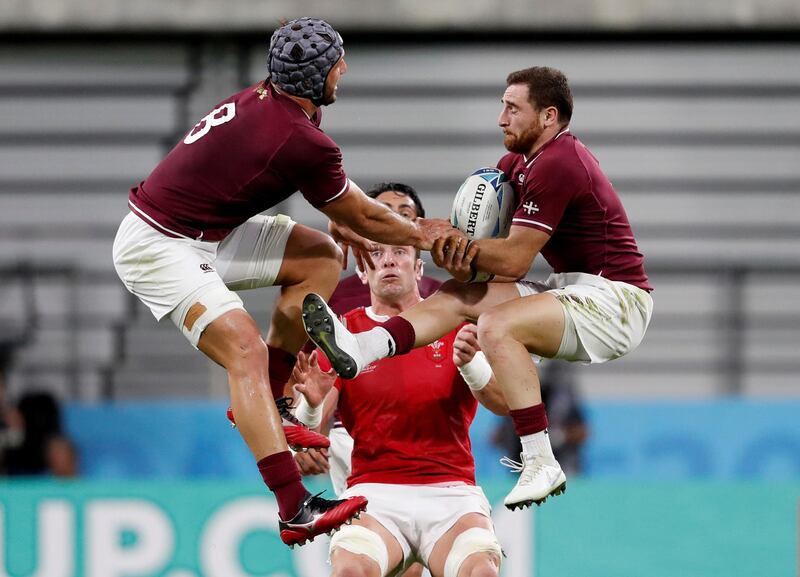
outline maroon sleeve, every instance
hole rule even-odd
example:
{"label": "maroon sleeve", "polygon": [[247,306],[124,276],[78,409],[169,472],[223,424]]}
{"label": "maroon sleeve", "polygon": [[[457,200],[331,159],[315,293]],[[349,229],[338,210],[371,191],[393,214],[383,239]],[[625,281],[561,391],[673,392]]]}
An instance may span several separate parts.
{"label": "maroon sleeve", "polygon": [[313,127],[298,127],[295,132],[284,144],[276,156],[276,168],[299,190],[312,206],[317,208],[339,197],[347,191],[349,183],[342,166],[342,156],[340,150],[333,140],[320,130]]}
{"label": "maroon sleeve", "polygon": [[559,162],[555,159],[542,159],[533,166],[527,177],[519,199],[511,224],[535,228],[551,235],[559,223],[573,195],[578,189],[580,176],[574,168]]}
{"label": "maroon sleeve", "polygon": [[497,162],[496,168],[504,172],[507,178],[510,179],[513,166],[514,158],[513,154],[506,154]]}

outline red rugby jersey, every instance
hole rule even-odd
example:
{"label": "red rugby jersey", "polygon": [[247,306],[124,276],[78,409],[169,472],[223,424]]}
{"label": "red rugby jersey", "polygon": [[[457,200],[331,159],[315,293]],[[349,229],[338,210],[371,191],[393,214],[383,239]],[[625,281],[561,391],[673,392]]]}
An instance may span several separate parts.
{"label": "red rugby jersey", "polygon": [[[452,362],[452,349],[457,329],[430,345],[415,349],[408,354],[381,360],[366,367],[357,378],[350,380],[337,379],[336,386],[339,391],[338,407],[343,424],[354,440],[351,475],[348,479],[348,486],[364,483],[421,484],[452,482],[475,484],[475,468],[468,431],[477,411],[477,403]],[[344,315],[344,321],[350,330],[357,332],[369,330],[381,323],[368,315],[367,309],[359,308]]]}

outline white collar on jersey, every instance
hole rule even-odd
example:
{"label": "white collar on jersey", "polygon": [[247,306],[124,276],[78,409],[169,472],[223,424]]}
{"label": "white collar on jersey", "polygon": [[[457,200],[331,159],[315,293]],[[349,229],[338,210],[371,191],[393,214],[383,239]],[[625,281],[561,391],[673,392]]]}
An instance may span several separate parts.
{"label": "white collar on jersey", "polygon": [[372,306],[370,306],[365,308],[365,312],[369,318],[376,322],[382,323],[386,321],[390,318],[388,315],[380,315],[374,312]]}

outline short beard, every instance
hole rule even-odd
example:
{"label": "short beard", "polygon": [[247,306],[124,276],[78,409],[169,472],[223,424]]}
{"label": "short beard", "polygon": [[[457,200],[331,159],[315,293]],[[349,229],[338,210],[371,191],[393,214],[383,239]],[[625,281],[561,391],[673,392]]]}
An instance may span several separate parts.
{"label": "short beard", "polygon": [[531,127],[526,130],[518,137],[507,135],[504,136],[504,146],[509,152],[521,154],[526,154],[530,152],[538,139],[542,135],[543,129],[537,125]]}

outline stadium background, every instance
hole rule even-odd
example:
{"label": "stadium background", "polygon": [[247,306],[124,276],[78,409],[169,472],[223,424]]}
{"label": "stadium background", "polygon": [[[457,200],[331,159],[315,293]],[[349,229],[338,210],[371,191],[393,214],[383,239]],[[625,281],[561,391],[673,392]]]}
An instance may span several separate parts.
{"label": "stadium background", "polygon": [[[120,287],[110,262],[110,242],[126,207],[126,189],[146,176],[174,142],[221,98],[264,77],[265,45],[279,19],[309,14],[326,18],[344,33],[349,65],[336,105],[325,111],[324,127],[342,147],[347,173],[364,187],[381,180],[405,180],[422,191],[429,214],[444,216],[459,182],[476,167],[494,163],[503,151],[495,122],[506,72],[535,64],[556,65],[569,75],[577,103],[572,128],[592,149],[624,199],[655,287],[656,310],[646,342],[630,358],[577,373],[591,422],[586,475],[570,482],[570,491],[533,514],[494,512],[507,555],[504,576],[713,576],[788,575],[798,571],[798,497],[800,493],[800,287],[800,4],[784,1],[635,2],[573,0],[556,4],[518,1],[369,3],[156,1],[4,1],[0,28],[0,341],[16,348],[6,379],[11,398],[32,390],[50,390],[64,402],[67,427],[80,449],[83,479],[68,483],[43,480],[0,481],[0,575],[48,577],[326,575],[322,541],[293,554],[280,545],[272,524],[274,503],[264,494],[242,442],[224,423],[225,376],[194,352],[171,325],[160,325]],[[493,419],[482,412],[473,433],[481,480],[496,503],[510,484],[487,440]],[[278,208],[302,222],[323,228],[325,221],[299,198]],[[266,320],[273,294],[246,294],[246,304],[261,322]]]}

